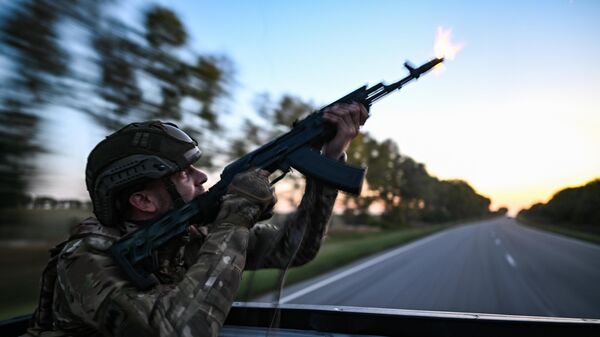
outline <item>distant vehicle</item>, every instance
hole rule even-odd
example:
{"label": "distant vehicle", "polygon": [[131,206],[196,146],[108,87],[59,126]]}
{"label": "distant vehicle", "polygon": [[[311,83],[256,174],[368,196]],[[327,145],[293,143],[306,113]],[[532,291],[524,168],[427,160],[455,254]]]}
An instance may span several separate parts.
{"label": "distant vehicle", "polygon": [[[285,336],[290,337],[313,336],[482,336],[490,337],[497,336],[542,336],[546,337],[559,336],[600,336],[600,319],[583,319],[486,314],[367,308],[335,306],[282,304],[278,305],[262,303],[235,302],[219,336]],[[29,315],[0,322],[0,335],[5,337],[18,336],[26,331]]]}

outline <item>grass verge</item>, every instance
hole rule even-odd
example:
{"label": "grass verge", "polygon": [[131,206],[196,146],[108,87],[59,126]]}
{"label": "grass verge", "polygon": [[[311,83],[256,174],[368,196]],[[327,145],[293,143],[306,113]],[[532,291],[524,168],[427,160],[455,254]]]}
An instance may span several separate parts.
{"label": "grass verge", "polygon": [[[285,285],[296,283],[316,276],[350,263],[358,259],[420,238],[449,227],[449,225],[433,225],[422,227],[362,234],[354,233],[328,237],[316,258],[306,265],[288,270]],[[250,271],[244,272],[237,300],[246,301],[277,289],[281,272],[275,269],[266,269],[268,270]]]}
{"label": "grass verge", "polygon": [[586,232],[576,227],[568,227],[559,225],[549,224],[540,223],[525,219],[521,217],[518,217],[517,220],[520,224],[563,235],[571,237],[592,243],[596,244],[600,244],[600,235],[592,233]]}
{"label": "grass verge", "polygon": [[37,304],[40,285],[40,280],[42,271],[49,257],[48,247],[33,246],[25,246],[21,247],[0,247],[0,264],[2,275],[0,278],[0,320],[12,318],[20,315],[32,313]]}

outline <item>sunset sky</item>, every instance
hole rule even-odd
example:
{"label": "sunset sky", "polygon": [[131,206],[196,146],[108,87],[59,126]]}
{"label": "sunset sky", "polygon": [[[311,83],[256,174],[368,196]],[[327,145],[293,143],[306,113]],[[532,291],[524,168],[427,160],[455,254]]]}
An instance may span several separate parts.
{"label": "sunset sky", "polygon": [[[426,165],[429,173],[443,179],[457,178],[466,180],[479,192],[491,198],[493,207],[508,206],[512,213],[535,202],[546,201],[558,189],[582,184],[600,175],[600,66],[600,2],[575,0],[517,1],[296,1],[161,1],[180,15],[194,38],[192,45],[199,52],[229,55],[236,67],[236,86],[230,102],[230,113],[225,120],[234,125],[244,117],[254,116],[252,102],[255,95],[266,92],[275,98],[287,92],[321,106],[366,83],[393,82],[407,75],[402,65],[406,59],[418,65],[434,57],[434,40],[439,28],[451,33],[451,42],[462,45],[454,60],[446,62],[444,71],[428,75],[374,105],[364,130],[379,140],[391,138],[399,144],[401,152]],[[60,197],[86,197],[82,172],[87,153],[102,136],[100,132],[77,129],[65,136],[58,126],[52,132],[63,135],[62,162],[48,171],[55,183],[41,183],[39,193],[51,193]],[[69,175],[69,189],[59,182]],[[73,116],[72,123],[83,123],[83,119]]]}

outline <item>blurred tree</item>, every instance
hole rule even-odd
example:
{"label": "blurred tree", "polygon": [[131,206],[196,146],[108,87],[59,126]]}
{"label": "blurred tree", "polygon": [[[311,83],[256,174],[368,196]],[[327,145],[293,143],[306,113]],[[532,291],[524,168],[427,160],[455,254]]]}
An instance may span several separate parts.
{"label": "blurred tree", "polygon": [[402,195],[406,178],[405,173],[402,169],[402,164],[407,158],[400,155],[399,149],[395,142],[389,139],[379,143],[367,134],[363,134],[349,149],[349,163],[365,165],[369,168],[366,179],[369,190],[365,193],[371,197],[366,198],[361,196],[357,197],[349,196],[358,207],[358,215],[363,214],[373,202],[379,201],[383,207],[382,219],[390,224],[400,225],[406,223],[406,213],[402,201]]}
{"label": "blurred tree", "polygon": [[534,220],[538,220],[542,218],[544,218],[544,209],[545,205],[541,203],[537,203],[533,205],[528,209],[523,209],[519,211],[517,216],[520,217],[528,218]]}
{"label": "blurred tree", "polygon": [[154,6],[148,10],[145,17],[146,39],[152,47],[156,48],[171,47],[181,47],[186,43],[188,35],[187,32],[182,23],[175,13],[169,9],[161,6]]}
{"label": "blurred tree", "polygon": [[9,66],[0,75],[5,84],[0,91],[0,173],[0,207],[15,207],[28,190],[28,183],[34,170],[32,159],[45,149],[36,136],[42,132],[42,118],[51,111],[57,113],[70,109],[89,115],[100,125],[109,130],[114,130],[129,122],[147,119],[163,119],[177,122],[200,141],[206,153],[203,163],[208,165],[220,146],[210,138],[219,131],[217,109],[226,97],[232,83],[233,66],[227,57],[197,54],[187,46],[188,34],[184,25],[174,12],[162,6],[151,6],[144,12],[142,29],[116,16],[119,4],[118,0],[92,1],[79,1],[22,0],[3,3],[0,12],[0,47],[3,51],[0,61]]}
{"label": "blurred tree", "polygon": [[30,185],[31,177],[34,174],[33,165],[31,158],[44,150],[36,142],[34,136],[38,131],[39,118],[21,105],[19,101],[13,101],[5,98],[0,111],[0,209],[12,208],[18,206],[27,204],[29,200],[27,190]]}
{"label": "blurred tree", "polygon": [[48,196],[41,196],[36,198],[35,198],[33,202],[33,207],[37,209],[52,209],[56,207],[58,203],[58,201],[52,197]]}
{"label": "blurred tree", "polygon": [[573,213],[578,204],[582,201],[583,188],[566,188],[556,193],[545,207],[545,211],[554,221],[561,222],[570,222],[573,217]]}
{"label": "blurred tree", "polygon": [[116,22],[111,16],[105,20],[111,23],[91,33],[94,42],[93,46],[99,56],[98,64],[102,72],[101,83],[98,88],[102,98],[112,104],[109,110],[95,107],[86,111],[97,119],[101,124],[110,129],[134,120],[149,119],[165,119],[182,123],[191,117],[198,123],[184,125],[185,129],[206,145],[208,136],[221,130],[216,111],[216,104],[228,96],[234,72],[232,63],[226,56],[199,55],[187,48],[188,34],[184,25],[173,11],[161,6],[153,6],[144,11],[144,31],[140,32],[122,22]]}
{"label": "blurred tree", "polygon": [[218,122],[215,106],[216,102],[220,99],[228,96],[228,86],[230,85],[234,71],[232,62],[226,57],[222,56],[218,57],[214,56],[199,56],[195,65],[191,68],[192,82],[197,84],[193,90],[194,86],[186,88],[185,94],[197,100],[201,105],[198,115],[202,120],[208,122],[208,127],[217,131],[221,130],[221,126]]}
{"label": "blurred tree", "polygon": [[362,166],[368,167],[367,175],[366,179],[367,181],[360,196],[356,196],[349,194],[343,194],[343,202],[346,209],[344,216],[345,222],[351,224],[366,224],[369,214],[369,209],[373,203],[379,199],[379,194],[372,190],[371,183],[372,185],[371,176],[377,175],[377,167],[370,167],[370,163],[376,161],[372,158],[379,156],[378,147],[378,143],[366,133],[360,133],[351,143],[347,152],[349,165]]}
{"label": "blurred tree", "polygon": [[552,223],[562,225],[574,225],[593,226],[597,230],[600,225],[600,194],[600,179],[595,179],[580,187],[566,188],[557,192],[546,204],[538,203],[532,206],[528,209],[520,210],[519,216],[535,221]]}
{"label": "blurred tree", "polygon": [[588,183],[582,187],[582,192],[580,200],[573,211],[572,222],[578,224],[592,225],[600,228],[600,179],[596,179]]}
{"label": "blurred tree", "polygon": [[182,116],[180,105],[183,97],[183,91],[189,80],[189,65],[179,60],[173,52],[186,44],[188,34],[185,27],[174,12],[161,6],[152,6],[145,12],[145,39],[149,50],[145,50],[139,45],[140,51],[136,56],[136,60],[147,58],[144,70],[158,81],[162,101],[149,117],[154,118],[166,117],[170,119],[180,120]]}
{"label": "blurred tree", "polygon": [[399,170],[402,172],[402,187],[400,195],[403,201],[401,207],[404,211],[404,221],[411,222],[420,220],[431,221],[436,221],[433,219],[423,218],[423,214],[424,210],[430,210],[436,207],[437,203],[444,199],[444,196],[439,194],[435,189],[439,179],[430,176],[424,164],[420,163],[409,157],[405,157],[400,164]]}
{"label": "blurred tree", "polygon": [[501,207],[495,212],[501,215],[503,215],[507,214],[508,210],[508,208],[506,207]]}
{"label": "blurred tree", "polygon": [[18,205],[27,198],[26,192],[34,172],[32,158],[44,150],[35,137],[40,131],[40,117],[35,111],[42,108],[61,94],[54,85],[55,78],[67,74],[68,55],[58,42],[57,24],[60,16],[55,7],[49,5],[49,1],[24,1],[6,9],[0,15],[0,47],[3,51],[3,55],[13,68],[4,76],[2,89],[0,89],[0,179],[0,208],[10,208]]}
{"label": "blurred tree", "polygon": [[117,129],[122,123],[121,119],[131,113],[133,109],[141,103],[142,98],[142,94],[137,82],[135,71],[136,56],[132,53],[136,48],[135,44],[130,40],[112,32],[102,32],[94,36],[92,43],[94,48],[98,55],[98,64],[100,72],[100,80],[96,87],[96,91],[104,101],[112,105],[111,114],[106,115],[106,111],[91,107],[85,110],[91,115],[94,116],[99,123],[105,127],[111,129]]}
{"label": "blurred tree", "polygon": [[[275,103],[268,94],[260,94],[255,99],[254,105],[257,112],[258,118],[252,119],[246,118],[243,123],[241,135],[233,140],[229,154],[231,159],[237,158],[249,152],[255,148],[262,145],[288,131],[295,121],[307,115],[315,110],[314,106],[310,103],[302,101],[301,99],[290,95],[284,95]],[[292,187],[291,191],[287,191],[286,195],[289,202],[293,203],[298,195],[297,191],[302,187],[299,181],[300,173],[293,172],[287,176],[290,180]]]}
{"label": "blurred tree", "polygon": [[489,209],[490,200],[477,194],[471,186],[466,182],[462,180],[449,180],[443,182],[447,188],[448,199],[447,208],[449,209],[451,216],[451,220],[465,219],[485,215]]}
{"label": "blurred tree", "polygon": [[231,154],[234,158],[240,156],[278,136],[288,131],[292,126],[295,121],[307,115],[315,110],[314,106],[310,103],[305,102],[296,97],[288,95],[284,95],[275,103],[268,94],[260,94],[255,99],[254,105],[259,118],[253,119],[245,119],[242,128],[242,134],[234,140]]}

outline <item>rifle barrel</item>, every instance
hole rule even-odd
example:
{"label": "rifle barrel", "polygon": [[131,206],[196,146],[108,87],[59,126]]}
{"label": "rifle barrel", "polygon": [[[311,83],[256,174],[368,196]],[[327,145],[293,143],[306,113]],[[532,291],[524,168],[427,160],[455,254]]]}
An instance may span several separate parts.
{"label": "rifle barrel", "polygon": [[366,104],[369,106],[385,96],[390,93],[401,88],[405,84],[414,79],[418,79],[421,75],[432,69],[436,65],[444,61],[444,58],[435,58],[415,69],[406,64],[404,65],[410,70],[410,74],[406,77],[396,82],[389,85],[385,85],[380,83],[369,89],[367,92]]}

